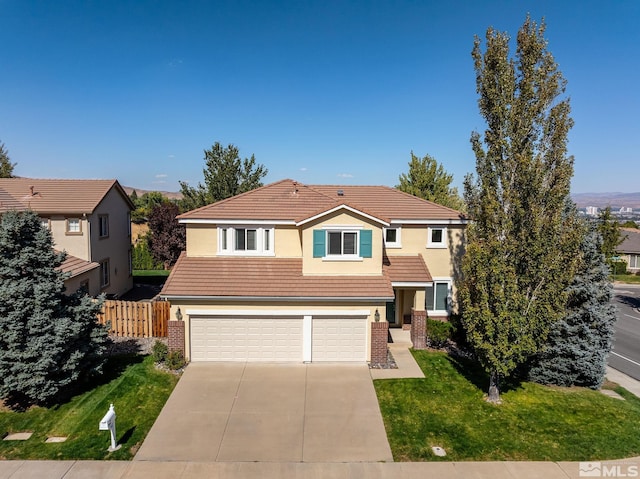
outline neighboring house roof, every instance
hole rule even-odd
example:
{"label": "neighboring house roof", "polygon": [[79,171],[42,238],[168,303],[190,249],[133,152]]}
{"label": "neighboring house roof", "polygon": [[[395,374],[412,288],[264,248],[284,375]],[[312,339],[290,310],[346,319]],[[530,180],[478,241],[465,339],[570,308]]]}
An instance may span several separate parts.
{"label": "neighboring house roof", "polygon": [[385,186],[305,185],[290,179],[285,179],[228,199],[182,214],[178,218],[184,221],[213,220],[266,220],[299,223],[319,215],[326,211],[331,211],[343,206],[359,211],[384,223],[395,220],[457,222],[466,222],[466,217],[457,211],[416,197]]}
{"label": "neighboring house roof", "polygon": [[67,254],[66,258],[63,262],[59,268],[63,273],[68,273],[70,274],[69,278],[76,276],[91,270],[99,267],[99,263],[95,262],[86,261],[74,256]]}
{"label": "neighboring house roof", "polygon": [[640,254],[640,230],[631,228],[621,228],[621,236],[625,237],[621,244],[617,248],[618,253],[625,253]]}
{"label": "neighboring house roof", "polygon": [[302,258],[245,258],[223,257],[189,257],[183,252],[160,293],[163,296],[209,297],[218,298],[224,297],[297,299],[371,299],[392,300],[394,295],[388,275],[370,276],[302,276]]}
{"label": "neighboring house roof", "polygon": [[431,283],[433,280],[421,254],[414,256],[385,256],[383,262],[385,268],[392,283]]}
{"label": "neighboring house roof", "polygon": [[134,206],[117,180],[57,179],[9,178],[2,178],[0,182],[0,212],[15,209],[29,209],[41,214],[92,214],[97,207],[110,190],[114,187],[120,194],[132,210]]}

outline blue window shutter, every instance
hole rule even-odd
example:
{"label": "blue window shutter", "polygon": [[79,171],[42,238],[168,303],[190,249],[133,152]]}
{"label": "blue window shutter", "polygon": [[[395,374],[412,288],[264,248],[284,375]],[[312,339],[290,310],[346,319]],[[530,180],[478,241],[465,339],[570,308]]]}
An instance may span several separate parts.
{"label": "blue window shutter", "polygon": [[325,230],[313,230],[313,258],[320,258],[325,256]]}
{"label": "blue window shutter", "polygon": [[364,258],[372,258],[372,230],[361,230],[360,233],[360,256]]}

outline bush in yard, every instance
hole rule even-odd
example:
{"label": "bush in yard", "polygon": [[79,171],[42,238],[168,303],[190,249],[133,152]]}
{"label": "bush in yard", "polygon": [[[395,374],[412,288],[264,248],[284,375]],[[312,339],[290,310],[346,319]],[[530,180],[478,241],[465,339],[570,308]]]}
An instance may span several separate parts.
{"label": "bush in yard", "polygon": [[437,348],[443,348],[451,337],[453,330],[453,326],[450,322],[430,319],[428,317],[426,327],[426,331],[427,341],[430,347]]}
{"label": "bush in yard", "polygon": [[182,352],[178,350],[169,352],[165,361],[165,365],[171,370],[177,370],[185,366],[186,363]]}
{"label": "bush in yard", "polygon": [[156,340],[152,348],[152,355],[155,362],[160,363],[166,361],[167,357],[169,353],[168,347],[163,341]]}
{"label": "bush in yard", "polygon": [[101,308],[101,301],[95,301],[80,290],[68,296],[64,294],[64,274],[58,269],[65,257],[64,253],[55,253],[50,232],[41,226],[41,219],[33,212],[20,212],[10,211],[3,214],[0,220],[0,397],[18,408],[34,404],[50,404],[61,399],[79,382],[101,372],[107,344],[107,330],[95,320]]}

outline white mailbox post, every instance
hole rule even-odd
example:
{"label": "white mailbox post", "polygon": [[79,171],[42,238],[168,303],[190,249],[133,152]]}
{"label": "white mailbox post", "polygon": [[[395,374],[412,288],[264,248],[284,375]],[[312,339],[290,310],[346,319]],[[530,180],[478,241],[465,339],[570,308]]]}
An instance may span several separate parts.
{"label": "white mailbox post", "polygon": [[116,415],[113,404],[111,404],[109,410],[102,419],[99,424],[99,430],[109,430],[111,438],[111,444],[107,451],[112,452],[118,450],[121,446],[116,444],[116,424],[115,426]]}

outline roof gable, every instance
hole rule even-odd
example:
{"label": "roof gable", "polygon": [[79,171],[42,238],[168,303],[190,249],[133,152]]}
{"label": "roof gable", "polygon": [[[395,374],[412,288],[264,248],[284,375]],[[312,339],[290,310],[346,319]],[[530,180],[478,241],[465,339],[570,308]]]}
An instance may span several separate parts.
{"label": "roof gable", "polygon": [[0,180],[0,212],[15,209],[29,209],[41,214],[91,214],[110,191],[114,188],[123,198],[129,208],[133,210],[133,205],[117,180],[53,179],[8,178]]}
{"label": "roof gable", "polygon": [[401,220],[417,221],[426,220],[446,222],[467,222],[466,217],[457,211],[416,197],[386,186],[305,185],[290,179],[285,179],[180,215],[178,218],[184,223],[205,221],[218,222],[222,220],[288,221],[294,224],[300,224],[342,207],[371,218],[383,224]]}

